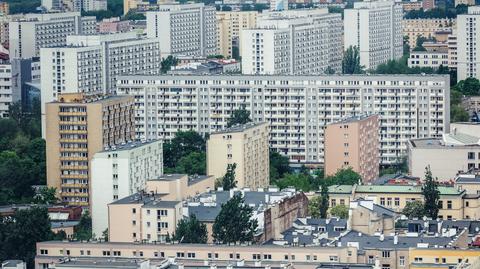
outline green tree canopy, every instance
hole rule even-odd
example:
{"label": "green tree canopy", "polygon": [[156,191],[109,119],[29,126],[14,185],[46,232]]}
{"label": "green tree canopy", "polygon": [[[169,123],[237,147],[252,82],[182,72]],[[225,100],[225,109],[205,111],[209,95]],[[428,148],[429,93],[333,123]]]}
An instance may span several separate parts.
{"label": "green tree canopy", "polygon": [[360,175],[354,171],[353,170],[353,169],[349,167],[347,168],[339,169],[335,174],[331,176],[327,176],[324,180],[327,186],[338,185],[351,185],[358,184],[362,180]]}
{"label": "green tree canopy", "polygon": [[273,182],[283,177],[286,173],[291,173],[291,169],[289,165],[289,161],[288,157],[284,156],[272,149],[270,149],[269,156],[270,179],[272,183]]}
{"label": "green tree canopy", "polygon": [[92,230],[92,220],[90,215],[88,211],[85,211],[82,215],[80,219],[79,223],[75,228],[74,234],[74,238],[78,240],[89,240],[93,237]]}
{"label": "green tree canopy", "polygon": [[456,86],[453,87],[453,90],[458,91],[462,94],[468,96],[476,96],[480,95],[480,83],[478,79],[474,78],[468,78],[466,79],[458,82]]}
{"label": "green tree canopy", "polygon": [[242,243],[254,241],[254,237],[258,224],[256,219],[252,219],[253,209],[247,205],[244,204],[244,200],[239,193],[233,196],[228,202],[222,204],[220,213],[216,217],[213,227],[213,236],[215,241],[223,244],[232,243]]}
{"label": "green tree canopy", "polygon": [[309,209],[309,213],[312,217],[317,218],[327,218],[327,215],[329,204],[328,186],[326,184],[322,184],[321,187],[321,194],[318,196],[316,196],[309,200],[308,209]]}
{"label": "green tree canopy", "polygon": [[171,168],[175,168],[181,158],[189,155],[194,152],[199,153],[206,152],[206,141],[201,135],[194,131],[178,131],[173,139],[169,142],[165,143],[163,147],[164,155],[164,163],[165,167]]}
{"label": "green tree canopy", "polygon": [[56,188],[52,187],[48,187],[44,188],[41,188],[40,191],[34,198],[35,203],[40,204],[55,204],[58,202],[58,198],[56,196]]}
{"label": "green tree canopy", "polygon": [[433,177],[429,166],[427,166],[425,170],[425,180],[424,184],[422,188],[422,192],[424,197],[424,206],[425,204],[424,212],[426,216],[435,219],[438,217],[439,208],[440,194],[438,187],[438,183]]}
{"label": "green tree canopy", "polygon": [[208,237],[206,225],[197,220],[196,215],[192,215],[188,218],[184,218],[179,221],[176,228],[176,233],[173,239],[181,243],[203,243],[201,244],[207,243],[207,239]]}
{"label": "green tree canopy", "polygon": [[161,64],[161,72],[165,74],[166,73],[171,70],[171,67],[176,66],[178,63],[178,59],[175,57],[171,55],[170,55],[165,58],[162,59]]}
{"label": "green tree canopy", "polygon": [[344,54],[344,56],[342,62],[342,70],[343,74],[359,74],[364,73],[363,68],[360,64],[360,57],[359,48],[356,46],[352,46],[348,47]]}
{"label": "green tree canopy", "polygon": [[349,212],[348,214],[348,212],[349,210],[346,205],[336,205],[330,209],[330,213],[333,217],[337,217],[341,219],[348,219]]}
{"label": "green tree canopy", "polygon": [[424,204],[420,201],[408,201],[402,212],[402,214],[406,216],[410,219],[415,218],[422,218],[425,214],[424,208]]}
{"label": "green tree canopy", "polygon": [[227,127],[231,127],[238,124],[242,125],[252,121],[250,118],[250,112],[245,109],[245,106],[240,107],[242,108],[233,111],[231,115],[231,116],[227,122]]}
{"label": "green tree canopy", "polygon": [[237,182],[235,178],[235,175],[236,163],[232,163],[234,164],[228,164],[227,166],[227,170],[225,174],[222,179],[222,184],[223,190],[227,191],[236,187],[237,186]]}

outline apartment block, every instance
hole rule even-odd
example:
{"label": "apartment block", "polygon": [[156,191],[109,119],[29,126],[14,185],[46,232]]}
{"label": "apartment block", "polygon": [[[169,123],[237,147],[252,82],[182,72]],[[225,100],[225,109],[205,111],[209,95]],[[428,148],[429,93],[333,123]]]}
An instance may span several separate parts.
{"label": "apartment block", "polygon": [[68,12],[64,13],[27,14],[20,18],[9,23],[9,46],[10,58],[30,58],[40,56],[40,48],[57,47],[66,45],[66,39],[68,35],[83,34],[92,34],[96,33],[96,18],[89,16],[81,16],[79,12]]}
{"label": "apartment block", "polygon": [[80,205],[86,207],[90,206],[91,180],[92,176],[90,163],[94,155],[107,147],[111,147],[134,140],[134,98],[127,96],[114,96],[110,97],[94,96],[85,96],[81,94],[62,94],[57,101],[46,104],[46,146],[49,150],[47,152],[47,186],[57,188],[57,193],[62,202],[71,205]]}
{"label": "apartment block", "polygon": [[157,140],[155,141],[138,141],[127,143],[123,143],[117,146],[109,147],[100,152],[96,153],[91,161],[91,200],[93,233],[100,236],[104,230],[108,228],[108,204],[136,193],[145,189],[147,180],[156,178],[163,174],[163,156],[162,141]]}
{"label": "apartment block", "polygon": [[108,207],[108,224],[109,240],[112,242],[133,242],[137,241],[154,242],[165,242],[168,236],[172,236],[175,233],[176,225],[184,216],[182,200],[213,189],[215,179],[210,176],[190,176],[179,174],[163,175],[146,182],[146,189],[139,192],[109,204]]}
{"label": "apartment block", "polygon": [[8,2],[4,1],[1,1],[0,4],[0,13],[3,15],[9,15],[10,11],[9,13],[9,6]]}
{"label": "apartment block", "polygon": [[463,80],[469,77],[480,78],[480,59],[477,53],[478,44],[480,43],[479,26],[477,23],[480,17],[480,6],[470,6],[468,9],[468,14],[462,14],[457,16],[457,80]]}
{"label": "apartment block", "polygon": [[449,52],[447,43],[436,43],[424,42],[425,51],[414,51],[410,52],[410,55],[407,63],[409,67],[422,67],[437,69],[441,67],[449,67],[450,62],[449,61]]}
{"label": "apartment block", "polygon": [[[218,44],[217,46],[219,54],[231,58],[238,55],[240,52],[239,48],[240,44],[241,37],[240,36],[243,29],[255,28],[257,19],[258,12],[254,11],[216,11],[217,26],[217,30]],[[234,49],[238,50],[237,51],[237,55],[234,55]]]}
{"label": "apartment block", "polygon": [[215,7],[210,6],[206,6],[202,3],[198,4],[164,4],[158,5],[158,11],[147,12],[147,27],[146,32],[148,38],[161,38],[162,40],[160,49],[162,56],[173,55],[200,56],[205,56],[217,54],[217,34],[216,11]]}
{"label": "apartment block", "polygon": [[342,37],[343,31],[341,14],[330,14],[327,9],[306,9],[304,10],[296,10],[262,13],[257,19],[257,27],[253,29],[242,30],[241,46],[242,64],[242,73],[247,74],[281,74],[300,75],[323,74],[327,72],[340,73],[343,54],[342,49]]}
{"label": "apartment block", "polygon": [[344,76],[340,75],[320,76],[259,76],[239,75],[181,76],[162,75],[160,76],[125,76],[119,77],[117,93],[135,96],[137,105],[136,114],[136,136],[148,139],[172,139],[178,130],[194,130],[202,134],[207,134],[225,129],[227,122],[233,110],[243,107],[250,112],[253,122],[268,122],[270,129],[270,147],[280,153],[289,157],[291,162],[300,163],[324,163],[324,129],[327,124],[352,116],[367,114],[380,114],[380,155],[382,164],[396,163],[406,154],[408,140],[413,138],[440,137],[444,132],[448,132],[450,121],[449,76],[431,75],[408,76],[400,75],[360,75]]}
{"label": "apartment block", "polygon": [[114,17],[116,18],[112,18],[104,19],[98,23],[98,32],[101,33],[114,33],[127,32],[132,30],[132,26],[130,25],[131,21],[121,21],[119,17]]}
{"label": "apartment block", "polygon": [[442,33],[447,32],[451,33],[456,26],[456,19],[444,18],[435,18],[433,19],[405,19],[402,21],[403,33],[404,36],[408,36],[408,40],[409,44],[411,50],[415,48],[417,44],[417,38],[421,36],[425,38],[434,38],[440,42],[447,41],[440,38],[438,39],[436,38],[442,36]]}
{"label": "apartment block", "polygon": [[336,122],[327,125],[325,129],[325,138],[324,145],[325,151],[324,155],[325,165],[325,175],[333,175],[340,169],[350,167],[362,177],[363,182],[371,182],[378,178],[380,161],[379,157],[380,143],[380,121],[378,115],[352,117]]}
{"label": "apartment block", "polygon": [[[329,187],[330,208],[339,205],[348,205],[353,201],[359,199],[371,200],[380,206],[392,210],[397,213],[401,213],[408,202],[415,201],[424,201],[422,190],[422,186],[418,185],[413,186],[405,185],[337,185]],[[464,190],[460,190],[454,187],[439,186],[438,189],[440,193],[440,207],[438,217],[445,220],[480,219],[480,210],[478,198],[472,199]]]}
{"label": "apartment block", "polygon": [[45,103],[57,100],[59,94],[66,93],[104,94],[113,92],[116,83],[116,79],[119,75],[132,74],[159,74],[161,65],[160,50],[160,40],[139,38],[137,34],[133,32],[101,35],[72,35],[67,38],[67,45],[41,49],[41,76],[42,114],[45,113]]}
{"label": "apartment block", "polygon": [[269,183],[269,128],[267,123],[248,123],[244,125],[234,126],[219,132],[211,133],[207,142],[207,174],[212,175],[216,178],[222,178],[225,174],[229,164],[236,164],[235,174],[235,178],[238,188],[249,188],[254,189],[268,187]]}
{"label": "apartment block", "polygon": [[359,49],[360,55],[360,64],[367,69],[374,69],[380,64],[385,63],[389,60],[399,59],[403,53],[403,38],[402,27],[403,13],[402,6],[393,1],[385,0],[372,1],[355,2],[353,8],[344,10],[344,41],[345,49],[351,46],[355,46]]}
{"label": "apartment block", "polygon": [[431,138],[413,139],[409,141],[408,148],[408,154],[409,174],[423,178],[425,173],[425,168],[429,166],[434,177],[438,177],[438,181],[451,181],[461,172],[466,172],[472,169],[480,169],[480,124],[472,123],[456,123],[451,125],[451,129],[449,133],[440,138]]}

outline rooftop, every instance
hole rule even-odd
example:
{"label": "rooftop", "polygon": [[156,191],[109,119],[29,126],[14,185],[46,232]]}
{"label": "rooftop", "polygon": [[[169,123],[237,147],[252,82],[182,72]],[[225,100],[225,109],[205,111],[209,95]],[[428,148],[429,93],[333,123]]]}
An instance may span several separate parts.
{"label": "rooftop", "polygon": [[75,259],[67,259],[63,261],[55,264],[55,268],[106,268],[111,269],[115,268],[128,269],[137,269],[142,268],[141,263],[148,261],[139,261],[132,259],[129,260],[127,259],[108,260],[104,259],[88,259],[90,260],[82,259],[83,260]]}
{"label": "rooftop", "polygon": [[255,122],[250,122],[242,125],[238,124],[233,126],[229,128],[224,129],[224,130],[212,133],[211,135],[219,134],[230,133],[242,132],[249,129],[254,128],[267,123],[263,122],[253,123]]}
{"label": "rooftop", "polygon": [[460,175],[456,178],[455,182],[457,183],[461,183],[480,184],[480,175],[470,174],[472,175]]}
{"label": "rooftop", "polygon": [[365,114],[363,115],[353,116],[342,119],[336,122],[331,123],[334,124],[343,124],[355,122],[362,121],[372,117],[374,117],[377,115],[373,114]]}
{"label": "rooftop", "polygon": [[116,152],[134,149],[137,148],[155,143],[161,141],[159,140],[146,140],[142,141],[136,140],[138,141],[132,141],[125,143],[120,144],[113,147],[106,148],[102,151],[100,153],[112,152]]}
{"label": "rooftop", "polygon": [[182,201],[167,201],[161,200],[161,197],[165,196],[165,194],[153,194],[139,193],[134,194],[118,200],[114,202],[110,203],[110,205],[131,204],[143,204],[143,207],[158,208],[173,208]]}
{"label": "rooftop", "polygon": [[[404,185],[357,185],[355,191],[357,193],[422,193],[422,186]],[[353,186],[347,185],[335,185],[329,187],[329,193],[341,193],[348,194],[352,192]],[[452,187],[439,186],[440,195],[459,195],[464,192]]]}

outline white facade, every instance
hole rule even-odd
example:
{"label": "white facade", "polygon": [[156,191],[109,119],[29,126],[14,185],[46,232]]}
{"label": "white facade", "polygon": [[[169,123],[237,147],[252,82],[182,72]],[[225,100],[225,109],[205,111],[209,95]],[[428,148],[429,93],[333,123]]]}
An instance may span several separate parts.
{"label": "white facade", "polygon": [[355,46],[359,48],[360,56],[360,64],[367,69],[374,69],[379,65],[393,59],[397,59],[403,56],[403,40],[402,23],[403,15],[402,6],[393,1],[385,0],[380,0],[376,1],[354,2],[354,9],[344,9],[344,41],[345,49],[351,46]]}
{"label": "white facade", "polygon": [[380,114],[381,164],[395,163],[406,154],[406,143],[411,138],[438,137],[450,127],[449,76],[429,75],[422,76],[408,75],[376,75],[340,76],[336,75],[322,76],[275,76],[217,75],[212,76],[124,76],[119,78],[117,93],[135,95],[137,105],[136,116],[136,136],[150,139],[171,139],[178,130],[194,130],[204,134],[224,129],[232,111],[243,106],[250,111],[253,122],[268,122],[270,126],[270,147],[288,156],[292,162],[300,162],[323,163],[323,131],[326,124],[343,119],[347,116],[366,114]]}
{"label": "white facade", "polygon": [[131,142],[116,148],[112,148],[95,154],[91,163],[91,194],[92,216],[93,233],[98,236],[101,236],[103,231],[108,227],[108,204],[138,192],[144,190],[146,185],[147,180],[154,179],[163,174],[163,156],[162,141],[157,140],[152,142]]}
{"label": "white facade", "polygon": [[341,65],[343,53],[342,44],[342,38],[343,30],[341,14],[329,14],[327,9],[316,9],[314,10],[295,10],[279,12],[271,12],[260,15],[257,19],[257,28],[242,30],[241,38],[242,72],[246,74],[322,74],[330,69],[337,73],[341,72]]}
{"label": "white facade", "polygon": [[55,11],[70,12],[77,11],[75,12],[86,11],[94,11],[107,10],[107,0],[42,0],[42,6],[48,11]]}
{"label": "white facade", "polygon": [[463,80],[470,77],[480,78],[480,55],[477,55],[477,50],[480,43],[480,6],[473,6],[468,8],[468,14],[457,15],[457,80]]}
{"label": "white facade", "polygon": [[408,67],[428,67],[436,69],[440,67],[441,65],[445,67],[449,67],[449,58],[448,51],[412,51],[408,60]]}
{"label": "white facade", "polygon": [[28,14],[24,18],[10,22],[9,25],[9,46],[10,58],[30,58],[40,56],[40,48],[56,47],[66,45],[66,38],[68,35],[81,34],[91,34],[96,33],[96,21],[95,17],[81,17],[79,12],[69,12],[67,13]]}
{"label": "white facade", "polygon": [[7,64],[0,64],[0,118],[8,117],[9,110],[9,106],[14,100],[13,101],[12,85],[11,74],[12,74],[11,70],[11,66],[8,62]]}
{"label": "white facade", "polygon": [[58,94],[76,92],[99,93],[107,93],[114,90],[117,76],[128,74],[159,74],[161,66],[160,49],[160,39],[143,39],[138,37],[135,32],[104,35],[85,35],[69,36],[66,42],[68,46],[41,49],[41,74],[42,114],[43,112],[44,104],[56,100]]}
{"label": "white facade", "polygon": [[147,37],[152,38],[162,38],[161,49],[162,57],[169,55],[204,56],[213,55],[217,53],[217,38],[216,11],[215,7],[206,6],[202,3],[200,4],[165,4],[159,5],[159,11],[147,12]]}
{"label": "white facade", "polygon": [[288,0],[270,0],[270,10],[273,11],[277,11],[288,10]]}

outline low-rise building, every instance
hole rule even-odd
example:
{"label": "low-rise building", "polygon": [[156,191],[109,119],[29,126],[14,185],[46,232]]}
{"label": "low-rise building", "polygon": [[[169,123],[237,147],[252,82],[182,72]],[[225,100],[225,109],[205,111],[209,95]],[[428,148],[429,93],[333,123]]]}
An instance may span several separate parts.
{"label": "low-rise building", "polygon": [[132,30],[131,23],[130,25],[131,22],[127,20],[120,20],[120,18],[116,17],[114,18],[103,19],[102,21],[98,22],[98,32],[101,33],[111,33],[128,32]]}
{"label": "low-rise building", "polygon": [[[412,51],[417,45],[417,37],[423,37],[428,39],[433,38],[437,38],[437,34],[441,34],[444,32],[451,32],[456,26],[456,20],[454,19],[445,18],[441,19],[436,18],[434,19],[404,19],[402,23],[403,33],[404,36],[408,36],[408,43]],[[435,40],[441,42],[446,40]]]}
{"label": "low-rise building", "polygon": [[411,1],[403,1],[398,3],[402,6],[404,12],[408,12],[414,10],[418,10],[422,9],[422,1],[418,1],[415,0]]}
{"label": "low-rise building", "polygon": [[329,176],[334,174],[340,169],[350,167],[361,176],[363,182],[370,182],[379,177],[380,154],[379,152],[380,146],[379,132],[380,133],[379,115],[364,115],[366,116],[350,117],[327,125],[325,131],[325,140],[324,144],[325,150],[325,175]]}
{"label": "low-rise building", "polygon": [[4,269],[25,269],[27,268],[27,264],[21,260],[6,260],[1,263],[1,268]]}
{"label": "low-rise building", "polygon": [[451,129],[449,134],[444,134],[442,138],[429,138],[413,139],[409,141],[408,148],[408,160],[409,174],[413,176],[424,178],[425,171],[426,167],[430,167],[433,176],[440,181],[452,181],[459,172],[466,171],[475,168],[480,168],[480,124],[470,123],[457,123],[451,125]]}
{"label": "low-rise building", "polygon": [[176,66],[172,66],[170,71],[167,71],[168,74],[187,75],[202,75],[232,73],[240,73],[241,69],[241,64],[235,60],[232,59],[228,60],[209,60],[204,62],[200,61],[196,62],[181,64]]}
{"label": "low-rise building", "polygon": [[444,67],[449,67],[449,62],[448,43],[442,43],[438,42],[434,43],[430,42],[424,42],[425,51],[411,51],[408,61],[408,67],[426,67],[430,68],[437,69],[441,66]]}
{"label": "low-rise building", "polygon": [[220,178],[224,176],[229,165],[236,164],[235,174],[235,178],[238,188],[250,188],[254,190],[258,188],[268,187],[269,183],[269,127],[268,123],[248,123],[244,125],[236,125],[219,132],[211,133],[207,142],[207,174],[212,175],[216,178]]}
{"label": "low-rise building", "polygon": [[462,107],[469,113],[470,117],[474,117],[475,115],[480,116],[480,96],[467,96],[469,97],[464,97],[462,101]]}
{"label": "low-rise building", "polygon": [[121,144],[113,147],[107,147],[103,151],[96,153],[91,161],[91,178],[92,182],[91,186],[92,228],[93,233],[100,236],[104,230],[108,228],[108,204],[128,196],[136,193],[145,189],[147,180],[159,177],[163,174],[163,156],[162,141],[156,140],[154,141],[138,141]]}

